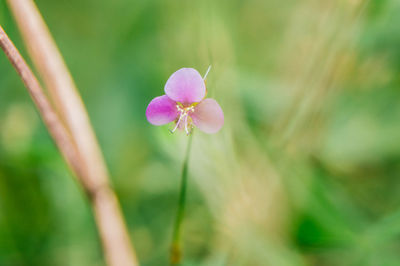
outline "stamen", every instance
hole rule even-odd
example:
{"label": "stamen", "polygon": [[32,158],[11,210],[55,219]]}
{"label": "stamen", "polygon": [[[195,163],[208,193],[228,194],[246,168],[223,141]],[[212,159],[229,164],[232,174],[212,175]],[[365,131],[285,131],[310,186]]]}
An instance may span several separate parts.
{"label": "stamen", "polygon": [[188,136],[187,120],[187,114],[185,117],[185,131]]}
{"label": "stamen", "polygon": [[206,80],[206,78],[211,68],[211,65],[210,65],[207,70],[203,78],[203,80]]}
{"label": "stamen", "polygon": [[181,114],[178,120],[174,129],[169,131],[172,133],[174,133],[178,127],[180,122],[182,118],[182,114]]}
{"label": "stamen", "polygon": [[177,104],[176,107],[179,113],[180,113],[178,121],[177,120],[176,125],[173,130],[170,130],[171,133],[174,133],[178,127],[179,127],[182,122],[184,123],[184,126],[186,134],[189,135],[191,131],[190,124],[188,128],[188,120],[189,112],[194,112],[194,106],[184,107],[179,104]]}

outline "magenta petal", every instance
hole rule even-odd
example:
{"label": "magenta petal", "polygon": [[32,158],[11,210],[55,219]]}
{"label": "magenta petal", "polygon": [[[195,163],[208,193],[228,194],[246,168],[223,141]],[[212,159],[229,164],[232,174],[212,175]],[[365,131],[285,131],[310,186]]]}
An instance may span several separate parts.
{"label": "magenta petal", "polygon": [[199,103],[199,104],[194,107],[194,112],[190,115],[194,123],[198,128],[206,133],[215,133],[220,130],[224,123],[224,115],[222,110],[218,103],[214,99],[208,98]]}
{"label": "magenta petal", "polygon": [[164,89],[167,96],[173,100],[179,102],[188,104],[201,101],[205,97],[206,89],[204,81],[198,71],[192,68],[182,68],[177,71],[171,75],[166,84]]}
{"label": "magenta petal", "polygon": [[146,115],[147,119],[151,124],[156,125],[161,125],[166,124],[173,121],[177,118],[178,114],[178,110],[177,110],[175,101],[171,100],[168,96],[164,95],[155,98],[150,102],[146,110]]}

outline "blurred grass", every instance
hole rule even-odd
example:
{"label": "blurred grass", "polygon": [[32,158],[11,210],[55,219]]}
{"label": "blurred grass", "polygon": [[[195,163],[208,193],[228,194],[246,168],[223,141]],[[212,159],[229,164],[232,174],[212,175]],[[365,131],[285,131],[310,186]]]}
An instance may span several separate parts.
{"label": "blurred grass", "polygon": [[[189,174],[188,208],[184,227],[185,265],[397,265],[400,260],[400,90],[400,3],[396,0],[260,1],[139,1],[116,0],[112,1],[62,1],[36,0],[52,32],[80,89],[101,144],[140,260],[143,265],[166,265],[179,187],[179,176],[186,140],[183,134],[170,135],[166,127],[156,128],[147,123],[143,112],[150,100],[163,93],[163,86],[170,74],[182,67],[193,67],[203,73],[210,64],[214,65],[207,82],[209,96],[218,100],[225,111],[226,124],[220,133],[210,136],[195,131]],[[23,86],[4,56],[0,58],[0,265],[105,265],[90,208],[83,194],[54,147]],[[22,52],[26,55],[19,33],[4,0],[0,0],[0,22]]]}

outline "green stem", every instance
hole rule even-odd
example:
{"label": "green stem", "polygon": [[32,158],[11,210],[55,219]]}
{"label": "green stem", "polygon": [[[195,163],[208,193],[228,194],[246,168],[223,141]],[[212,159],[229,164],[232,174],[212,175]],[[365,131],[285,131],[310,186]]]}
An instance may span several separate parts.
{"label": "green stem", "polygon": [[181,233],[181,229],[182,221],[184,216],[186,197],[188,169],[188,164],[191,147],[193,131],[189,136],[183,167],[182,172],[180,191],[179,197],[178,206],[174,228],[171,249],[170,261],[171,265],[179,265],[182,257],[182,253],[180,243]]}

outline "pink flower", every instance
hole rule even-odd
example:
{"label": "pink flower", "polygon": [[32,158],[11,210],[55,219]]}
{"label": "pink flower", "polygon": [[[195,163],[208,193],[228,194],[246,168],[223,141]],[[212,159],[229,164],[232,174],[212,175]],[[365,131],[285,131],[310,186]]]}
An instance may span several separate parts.
{"label": "pink flower", "polygon": [[215,133],[220,130],[224,122],[224,115],[222,110],[218,103],[213,99],[209,98],[205,98],[206,92],[206,86],[204,81],[208,73],[208,71],[203,79],[197,70],[190,68],[181,68],[170,76],[164,88],[165,95],[154,98],[149,104],[146,110],[146,115],[147,119],[151,124],[159,126],[175,121],[176,125],[172,132],[179,128],[184,130],[189,135],[194,125],[206,133]]}

